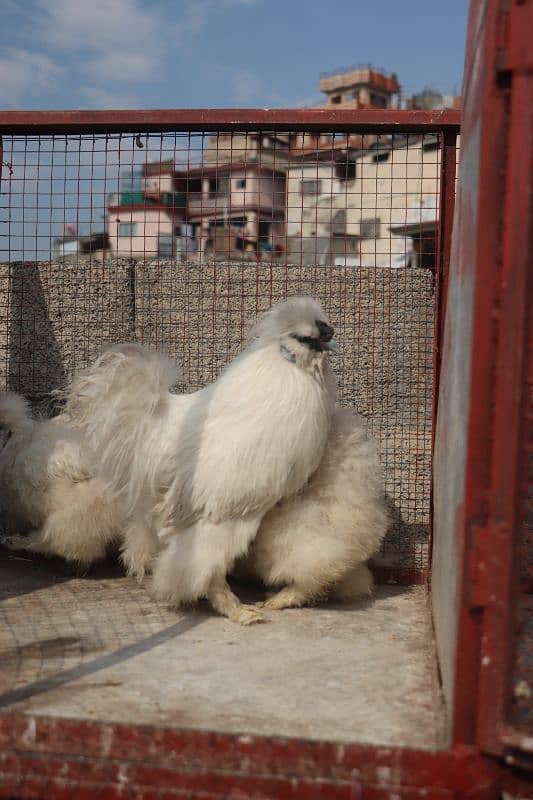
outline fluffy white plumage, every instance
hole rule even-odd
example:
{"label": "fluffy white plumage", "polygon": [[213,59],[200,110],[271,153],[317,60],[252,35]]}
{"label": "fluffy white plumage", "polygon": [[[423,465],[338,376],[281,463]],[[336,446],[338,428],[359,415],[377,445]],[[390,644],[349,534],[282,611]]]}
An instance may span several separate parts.
{"label": "fluffy white plumage", "polygon": [[277,609],[303,605],[327,595],[346,602],[372,591],[372,576],[365,562],[377,552],[386,532],[389,520],[384,498],[382,477],[375,443],[368,438],[362,418],[347,409],[338,408],[334,415],[326,449],[318,469],[299,493],[275,506],[264,518],[248,553],[237,562],[235,572],[241,578],[259,578],[266,586],[282,589],[265,602],[266,608]]}
{"label": "fluffy white plumage", "polygon": [[76,377],[67,392],[66,419],[80,429],[98,458],[104,477],[123,500],[129,520],[136,525],[139,554],[143,552],[142,538],[153,555],[153,535],[166,544],[154,564],[153,587],[157,597],[174,604],[190,603],[205,595],[219,612],[245,624],[261,618],[256,608],[242,606],[227,586],[226,577],[236,558],[246,552],[265,514],[279,501],[298,492],[319,465],[326,443],[334,404],[334,381],[326,356],[333,334],[321,308],[309,298],[291,298],[266,312],[252,329],[246,349],[229,365],[216,382],[193,394],[176,396],[167,391],[175,379],[174,367],[163,357],[135,344],[115,347],[103,354],[95,364]]}
{"label": "fluffy white plumage", "polygon": [[[120,507],[107,486],[93,473],[78,433],[57,420],[41,421],[32,418],[26,401],[16,393],[0,393],[0,502],[2,515],[9,529],[18,533],[4,538],[2,543],[12,548],[60,556],[69,561],[87,565],[103,557],[109,544],[117,539],[122,532],[124,519],[120,513]],[[19,535],[23,530],[31,530],[27,535]]]}

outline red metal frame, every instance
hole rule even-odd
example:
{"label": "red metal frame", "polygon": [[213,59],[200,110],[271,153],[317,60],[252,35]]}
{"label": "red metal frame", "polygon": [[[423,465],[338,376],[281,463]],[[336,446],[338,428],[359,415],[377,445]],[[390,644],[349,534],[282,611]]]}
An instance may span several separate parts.
{"label": "red metal frame", "polygon": [[[469,285],[474,287],[472,308],[466,299],[461,313],[471,317],[471,338],[457,342],[457,332],[446,318],[442,386],[451,385],[456,397],[466,390],[468,394],[467,444],[463,493],[456,501],[454,536],[456,560],[460,569],[459,596],[449,598],[457,603],[459,618],[455,657],[453,740],[456,746],[471,745],[525,767],[533,767],[533,736],[508,724],[508,711],[512,696],[511,669],[514,652],[513,611],[519,588],[515,564],[518,529],[519,468],[524,434],[526,386],[525,363],[528,344],[527,309],[531,307],[532,175],[533,85],[530,52],[528,62],[523,31],[533,14],[533,2],[508,5],[488,0],[478,0],[471,5],[465,80],[462,132],[462,160],[466,167],[458,196],[458,225],[453,265],[456,283],[466,290]],[[452,355],[459,347],[471,362],[467,387],[454,385]],[[513,46],[513,30],[520,43]]]}
{"label": "red metal frame", "polygon": [[0,777],[0,796],[75,798],[116,797],[151,797],[262,798],[290,798],[306,800],[377,800],[394,797],[401,800],[463,798],[498,798],[506,777],[506,771],[501,763],[483,758],[471,748],[458,748],[452,751],[430,752],[293,740],[162,729],[143,726],[135,727],[63,720],[0,716]]}
{"label": "red metal frame", "polygon": [[[526,411],[526,361],[528,345],[528,320],[532,311],[531,284],[533,233],[533,203],[531,193],[531,177],[533,173],[533,150],[531,146],[531,132],[533,128],[533,79],[526,69],[516,72],[507,64],[500,71],[501,79],[510,83],[505,99],[508,121],[504,196],[502,202],[503,220],[498,307],[499,332],[495,355],[495,383],[493,417],[489,516],[486,534],[486,581],[492,587],[483,620],[481,655],[483,668],[481,672],[478,718],[481,743],[492,752],[499,753],[511,750],[529,753],[533,766],[533,739],[524,731],[513,730],[507,724],[508,708],[512,694],[511,678],[514,598],[519,589],[515,558],[518,529],[520,470],[526,467],[520,463]],[[533,23],[533,3],[529,3],[530,19]],[[522,16],[527,7],[522,6],[517,13]],[[519,29],[515,18],[513,30]]]}
{"label": "red metal frame", "polygon": [[392,133],[396,130],[408,133],[440,131],[447,130],[458,133],[461,113],[455,110],[407,111],[365,109],[361,110],[299,109],[170,109],[166,110],[76,111],[0,111],[0,134],[24,135],[53,133],[64,134],[119,133],[145,131],[227,131],[262,130],[290,132],[304,129],[309,132],[335,129],[339,132],[368,132],[369,129]]}

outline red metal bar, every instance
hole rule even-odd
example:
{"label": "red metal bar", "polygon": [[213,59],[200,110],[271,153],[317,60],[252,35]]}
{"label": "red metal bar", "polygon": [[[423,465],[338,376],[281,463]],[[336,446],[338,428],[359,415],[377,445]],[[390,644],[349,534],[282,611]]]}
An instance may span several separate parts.
{"label": "red metal bar", "polygon": [[[439,653],[445,691],[453,720],[453,740],[458,746],[478,742],[477,718],[479,697],[483,613],[490,600],[491,587],[484,575],[484,551],[490,488],[491,428],[496,334],[496,313],[499,278],[497,264],[501,244],[499,223],[502,219],[506,141],[506,94],[493,78],[496,54],[495,47],[500,20],[500,3],[478,0],[471,4],[469,31],[465,69],[464,111],[461,138],[461,160],[464,165],[456,201],[458,207],[444,336],[444,354],[439,404],[438,459],[434,466],[442,518],[435,518],[436,532],[442,536],[439,542],[440,559],[434,560],[433,598],[441,617],[448,621],[448,627],[438,626]],[[446,456],[455,445],[457,450],[454,460]]]}
{"label": "red metal bar", "polygon": [[447,129],[459,133],[460,113],[454,110],[341,110],[319,109],[170,109],[166,110],[52,111],[0,111],[0,134],[25,135],[53,133],[62,134],[73,134],[114,133],[186,130],[195,131],[250,131],[259,129],[285,131],[301,130],[314,131],[329,130],[357,132],[373,131],[394,133],[405,132],[435,132]]}
{"label": "red metal bar", "polygon": [[[114,797],[128,785],[134,797],[144,796],[135,791],[137,787],[169,791],[189,790],[187,797],[226,798],[232,788],[241,797],[352,799],[360,797],[381,800],[395,796],[407,800],[418,798],[495,798],[499,798],[498,783],[507,772],[500,762],[481,756],[469,747],[437,752],[290,739],[232,735],[209,732],[163,729],[146,726],[129,726],[36,717],[27,718],[0,715],[0,775],[5,776],[0,784],[0,796],[30,796],[63,797],[60,781],[70,782],[69,789],[92,782],[108,789],[107,797]],[[36,790],[34,795],[14,792],[9,777],[23,787],[26,779]],[[211,781],[209,787],[192,782],[201,776]],[[254,794],[250,789],[253,778],[258,781]],[[202,788],[213,793],[202,796]],[[301,787],[310,793],[294,791]]]}
{"label": "red metal bar", "polygon": [[[491,752],[501,753],[503,748],[501,737],[513,695],[512,672],[514,603],[520,590],[516,554],[518,545],[520,467],[522,443],[527,435],[525,428],[527,382],[526,365],[528,322],[531,310],[531,251],[533,239],[531,184],[533,172],[533,155],[531,145],[531,132],[533,125],[533,81],[528,74],[514,76],[511,95],[502,237],[498,348],[494,372],[496,385],[493,410],[491,483],[489,519],[485,536],[485,579],[491,587],[491,597],[483,618],[482,659],[478,713],[479,734],[483,745]],[[533,741],[525,730],[522,737],[517,736],[517,745],[533,754]]]}

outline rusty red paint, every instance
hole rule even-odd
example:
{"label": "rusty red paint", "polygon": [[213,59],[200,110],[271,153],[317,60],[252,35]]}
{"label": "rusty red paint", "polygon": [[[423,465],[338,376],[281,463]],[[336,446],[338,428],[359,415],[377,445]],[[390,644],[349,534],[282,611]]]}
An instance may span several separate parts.
{"label": "rusty red paint", "polygon": [[[445,337],[448,343],[441,378],[447,384],[452,348],[455,360],[461,358],[471,365],[465,383],[452,390],[463,399],[461,405],[466,414],[466,446],[463,483],[454,508],[454,557],[459,573],[454,601],[458,622],[454,659],[455,682],[452,691],[454,743],[459,744],[474,744],[478,738],[477,723],[483,608],[479,606],[479,591],[475,583],[479,578],[479,532],[487,525],[491,448],[491,423],[496,335],[495,309],[497,305],[499,279],[497,257],[500,248],[498,220],[502,220],[503,169],[506,141],[506,93],[493,81],[496,32],[501,21],[499,3],[488,0],[476,0],[471,4],[465,75],[463,122],[461,136],[463,175],[458,196],[453,260],[455,303],[463,304],[461,308],[452,307],[447,315]],[[458,314],[472,322],[464,328],[470,332],[470,339],[457,340]],[[442,427],[448,434],[456,420],[450,419]],[[445,407],[448,414],[452,413],[458,398]],[[468,286],[473,290],[471,307],[466,293]],[[475,571],[466,567],[474,558]],[[441,450],[446,447],[446,439],[440,442]]]}
{"label": "rusty red paint", "polygon": [[464,512],[462,558],[470,566],[464,573],[457,654],[454,734],[456,742],[477,742],[480,747],[498,755],[504,753],[503,726],[511,698],[510,665],[513,626],[511,616],[515,584],[512,560],[517,501],[517,474],[521,424],[524,413],[521,373],[525,341],[525,300],[531,248],[531,187],[532,159],[530,142],[533,98],[531,76],[512,77],[500,73],[499,82],[491,78],[498,70],[497,33],[510,29],[498,4],[474,3],[473,19],[482,19],[485,26],[482,66],[471,63],[466,75],[474,76],[467,86],[462,138],[465,148],[480,125],[478,208],[468,209],[473,227],[464,227],[461,239],[463,268],[471,267],[476,277],[473,321],[469,432]]}
{"label": "rusty red paint", "polygon": [[242,789],[242,797],[357,798],[360,789],[365,800],[388,798],[391,792],[406,800],[417,798],[479,797],[478,792],[491,787],[495,790],[505,771],[503,764],[481,756],[470,748],[457,748],[450,751],[430,752],[300,740],[234,736],[216,733],[115,725],[46,718],[27,718],[5,715],[0,718],[0,796],[9,796],[14,781],[34,780],[37,786],[47,787],[47,797],[62,797],[61,784],[75,786],[93,781],[94,787],[107,787],[111,791],[118,784],[149,788],[163,790],[199,790],[202,785],[215,798],[227,797],[229,789]]}
{"label": "rusty red paint", "polygon": [[291,131],[304,129],[308,131],[333,130],[355,132],[372,129],[384,132],[428,132],[449,129],[458,133],[460,122],[460,112],[453,110],[376,110],[372,109],[352,110],[308,109],[173,109],[169,110],[103,111],[0,111],[0,134],[26,135],[51,133],[60,134],[81,134],[188,130],[193,131],[243,131],[264,130]]}
{"label": "rusty red paint", "polygon": [[[513,76],[510,91],[507,158],[505,166],[506,179],[504,200],[498,309],[498,340],[494,372],[495,385],[493,414],[490,507],[483,554],[485,583],[491,588],[483,619],[482,662],[478,719],[481,744],[492,752],[501,753],[505,747],[502,739],[503,729],[510,714],[513,697],[513,659],[517,657],[514,615],[527,587],[521,586],[520,577],[524,565],[519,563],[519,554],[528,563],[525,543],[520,543],[520,505],[518,495],[522,472],[527,470],[527,462],[522,456],[523,443],[531,438],[531,419],[527,432],[526,405],[528,397],[527,360],[528,348],[531,344],[528,322],[531,314],[531,250],[533,243],[533,204],[531,190],[533,167],[531,132],[533,128],[533,77],[525,74]],[[533,767],[532,717],[524,714],[520,718],[522,736],[515,730],[515,749],[530,752]],[[524,640],[524,662],[521,677],[533,693],[531,664],[527,669],[527,646]],[[521,637],[531,635],[524,626]],[[527,615],[527,602],[522,615]]]}

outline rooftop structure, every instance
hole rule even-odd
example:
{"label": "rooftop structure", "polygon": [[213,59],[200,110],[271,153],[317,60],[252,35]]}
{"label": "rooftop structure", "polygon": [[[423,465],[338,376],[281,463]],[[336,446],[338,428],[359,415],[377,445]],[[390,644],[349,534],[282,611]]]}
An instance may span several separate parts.
{"label": "rooftop structure", "polygon": [[319,82],[319,89],[327,95],[326,106],[338,106],[344,108],[362,108],[366,107],[383,108],[388,108],[392,106],[394,96],[400,93],[400,85],[395,74],[388,74],[380,70],[374,69],[370,65],[354,67],[323,75]]}

